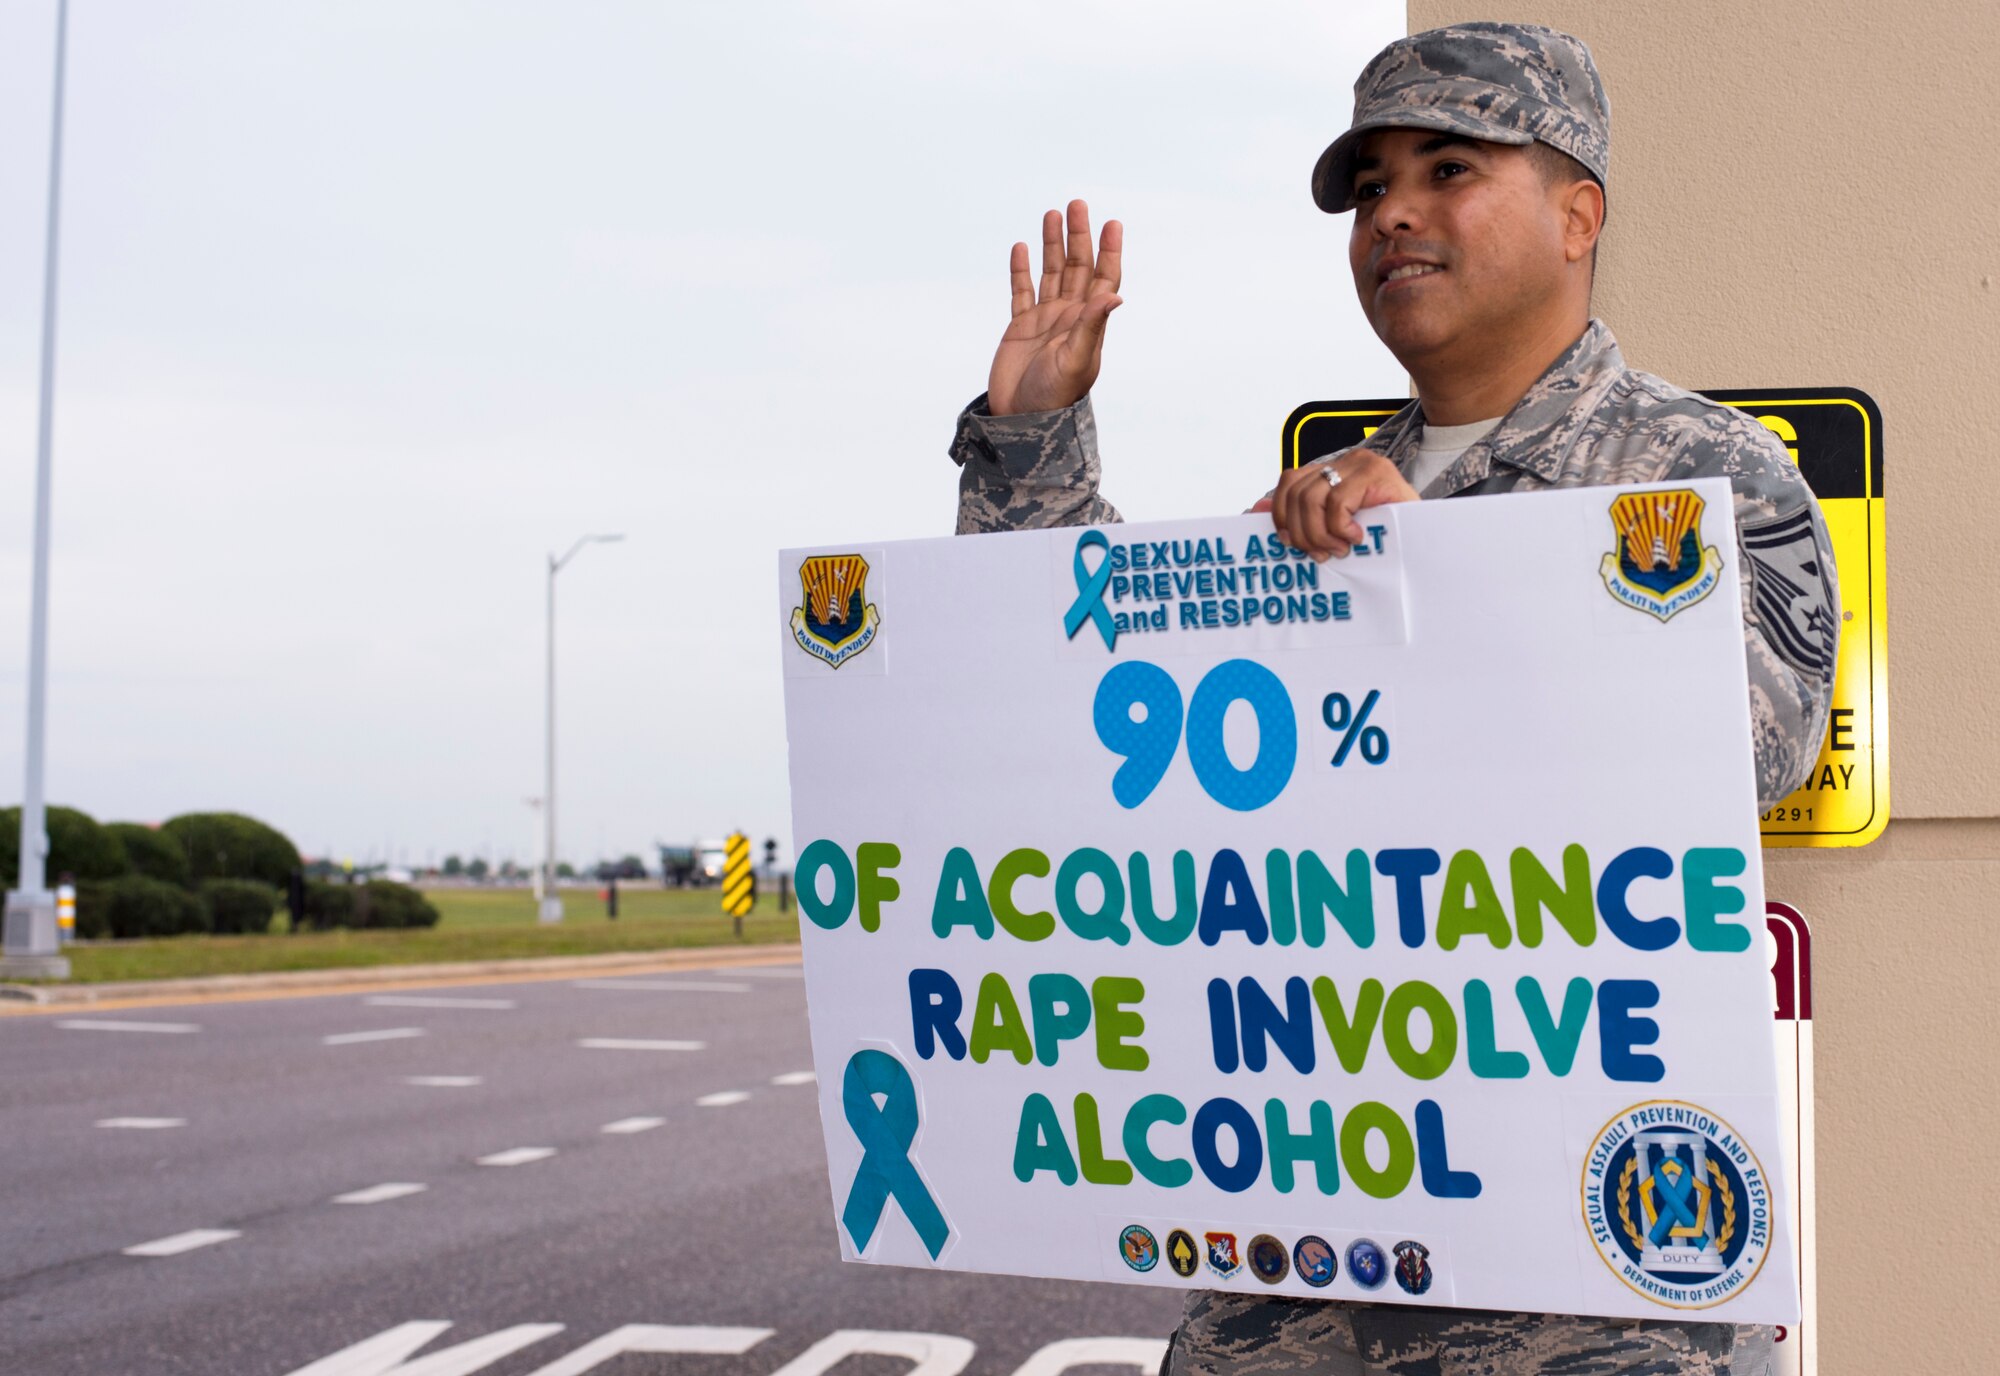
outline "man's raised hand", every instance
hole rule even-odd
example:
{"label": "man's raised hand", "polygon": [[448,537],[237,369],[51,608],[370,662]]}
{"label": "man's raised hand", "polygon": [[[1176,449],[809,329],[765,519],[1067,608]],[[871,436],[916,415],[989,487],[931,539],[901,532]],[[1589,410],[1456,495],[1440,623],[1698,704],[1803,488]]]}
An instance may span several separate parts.
{"label": "man's raised hand", "polygon": [[1122,225],[1116,220],[1106,222],[1094,262],[1088,208],[1081,199],[1068,203],[1066,235],[1064,215],[1051,209],[1043,219],[1043,265],[1039,285],[1031,278],[1029,249],[1025,243],[1013,244],[1010,256],[1012,319],[995,354],[989,377],[988,406],[995,416],[1054,410],[1071,406],[1089,392],[1099,372],[1106,324],[1110,312],[1123,302],[1117,294],[1121,276]]}

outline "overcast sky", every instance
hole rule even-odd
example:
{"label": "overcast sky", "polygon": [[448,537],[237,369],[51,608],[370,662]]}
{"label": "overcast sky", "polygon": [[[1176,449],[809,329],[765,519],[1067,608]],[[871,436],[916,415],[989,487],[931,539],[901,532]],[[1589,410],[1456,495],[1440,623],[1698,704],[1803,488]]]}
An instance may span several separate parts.
{"label": "overcast sky", "polygon": [[[312,854],[424,864],[453,852],[531,860],[542,751],[544,558],[587,531],[622,531],[625,543],[587,549],[559,577],[560,853],[581,862],[741,828],[790,843],[772,551],[786,545],[947,535],[957,474],[945,456],[956,410],[979,391],[1007,313],[1006,250],[1070,195],[1127,224],[1126,283],[1096,395],[1109,494],[1132,520],[1239,510],[1271,483],[1282,418],[1307,398],[1402,393],[1405,377],[1365,328],[1344,268],[1347,219],[1319,214],[1306,189],[1313,158],[1348,121],[1353,75],[1404,23],[1397,3],[688,3],[684,0],[72,0],[57,383],[49,796],[110,821],[225,808],[265,817]],[[55,0],[0,0],[0,800],[21,790],[41,276]]]}

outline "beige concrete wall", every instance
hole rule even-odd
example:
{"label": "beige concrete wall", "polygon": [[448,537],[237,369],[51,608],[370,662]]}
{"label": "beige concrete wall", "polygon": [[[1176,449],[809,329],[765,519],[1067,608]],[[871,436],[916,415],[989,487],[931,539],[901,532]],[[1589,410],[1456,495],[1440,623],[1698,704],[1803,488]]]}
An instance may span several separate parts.
{"label": "beige concrete wall", "polygon": [[1600,264],[1597,308],[1634,364],[1694,387],[1851,385],[1873,394],[1885,416],[1893,820],[1885,838],[1864,850],[1767,851],[1767,890],[1805,912],[1815,931],[1821,1371],[1829,1375],[2000,1371],[2000,1189],[1992,1181],[2000,1095],[1991,1066],[2000,1019],[1991,994],[2000,983],[2000,692],[2000,579],[1991,574],[2000,527],[2000,445],[1991,398],[2000,380],[2000,7],[1994,0],[1761,0],[1682,0],[1674,5],[1536,0],[1498,12],[1440,0],[1409,0],[1411,30],[1477,17],[1546,23],[1583,36],[1596,54],[1614,109],[1609,224]]}

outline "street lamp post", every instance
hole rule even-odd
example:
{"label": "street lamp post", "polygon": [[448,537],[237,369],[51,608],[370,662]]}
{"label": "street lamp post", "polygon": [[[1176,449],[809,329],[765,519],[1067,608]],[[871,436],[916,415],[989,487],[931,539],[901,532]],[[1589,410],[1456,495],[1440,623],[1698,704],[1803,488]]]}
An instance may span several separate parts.
{"label": "street lamp post", "polygon": [[60,955],[55,901],[46,884],[47,839],[45,825],[44,762],[53,387],[61,151],[67,2],[58,0],[54,93],[46,238],[34,550],[28,680],[24,795],[20,818],[18,887],[7,894],[0,929],[0,978],[68,978],[71,963]]}
{"label": "street lamp post", "polygon": [[545,842],[538,916],[541,923],[557,923],[563,920],[563,905],[556,883],[556,711],[555,606],[556,576],[587,544],[619,542],[624,538],[622,534],[598,534],[580,537],[560,559],[551,554],[548,559],[545,755],[545,788],[543,796]]}
{"label": "street lamp post", "polygon": [[[531,856],[540,838],[542,799],[538,797],[530,797],[525,800],[527,806],[534,815],[529,846],[529,853]],[[538,863],[532,867],[532,892],[539,912],[541,903],[545,895],[544,884],[544,867]]]}

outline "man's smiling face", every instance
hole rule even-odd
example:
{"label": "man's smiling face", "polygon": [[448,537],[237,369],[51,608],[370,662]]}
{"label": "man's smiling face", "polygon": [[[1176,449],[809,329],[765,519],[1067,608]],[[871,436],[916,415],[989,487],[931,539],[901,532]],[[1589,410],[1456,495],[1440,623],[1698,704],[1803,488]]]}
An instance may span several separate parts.
{"label": "man's smiling face", "polygon": [[1350,264],[1361,306],[1376,333],[1405,366],[1444,362],[1473,364],[1486,351],[1507,348],[1562,305],[1566,264],[1562,190],[1546,181],[1531,150],[1426,130],[1384,130],[1369,134],[1359,145],[1354,177]]}

